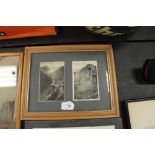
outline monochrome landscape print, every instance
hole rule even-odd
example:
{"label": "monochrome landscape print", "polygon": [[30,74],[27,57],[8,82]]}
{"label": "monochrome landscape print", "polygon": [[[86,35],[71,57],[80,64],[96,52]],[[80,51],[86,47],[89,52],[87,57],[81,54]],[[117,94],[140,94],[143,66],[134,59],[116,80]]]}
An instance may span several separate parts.
{"label": "monochrome landscape print", "polygon": [[73,81],[73,100],[77,101],[84,100],[99,100],[99,89],[98,80],[97,65],[97,61],[73,61],[72,63]]}
{"label": "monochrome landscape print", "polygon": [[40,85],[39,100],[42,101],[55,101],[64,100],[64,62],[62,61],[58,61],[54,62],[41,62],[40,65]]}

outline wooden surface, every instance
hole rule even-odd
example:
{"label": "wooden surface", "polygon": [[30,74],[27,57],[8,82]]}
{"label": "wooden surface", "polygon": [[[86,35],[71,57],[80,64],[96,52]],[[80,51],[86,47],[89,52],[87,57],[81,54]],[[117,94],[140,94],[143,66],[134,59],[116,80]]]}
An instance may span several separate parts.
{"label": "wooden surface", "polygon": [[0,35],[0,40],[5,39],[23,38],[28,37],[41,36],[56,35],[56,28],[53,26],[0,26],[0,32],[2,32],[6,34],[7,35],[1,36]]}

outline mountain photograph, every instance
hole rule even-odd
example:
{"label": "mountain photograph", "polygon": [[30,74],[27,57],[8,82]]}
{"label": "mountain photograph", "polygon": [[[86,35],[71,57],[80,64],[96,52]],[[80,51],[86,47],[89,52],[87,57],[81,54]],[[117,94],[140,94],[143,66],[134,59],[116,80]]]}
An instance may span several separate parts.
{"label": "mountain photograph", "polygon": [[80,100],[99,100],[99,94],[98,79],[97,66],[97,62],[95,61],[74,61],[72,62],[73,78],[73,89],[74,91],[73,96],[73,100],[77,101]]}
{"label": "mountain photograph", "polygon": [[64,62],[58,61],[56,62],[41,62],[40,65],[40,85],[39,100],[42,101],[53,101],[64,100]]}

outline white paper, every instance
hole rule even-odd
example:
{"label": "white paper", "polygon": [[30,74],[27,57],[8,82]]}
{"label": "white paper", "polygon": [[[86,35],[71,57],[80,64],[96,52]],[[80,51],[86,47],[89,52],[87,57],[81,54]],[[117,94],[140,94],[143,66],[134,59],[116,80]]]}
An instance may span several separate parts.
{"label": "white paper", "polygon": [[62,102],[61,105],[61,110],[74,110],[74,106],[75,107],[73,102],[71,101],[65,101],[67,102]]}
{"label": "white paper", "polygon": [[132,129],[142,129],[146,128],[148,129],[152,129],[154,128],[155,130],[155,100],[145,100],[147,101],[143,100],[145,101],[139,101],[135,102],[137,101],[128,104],[129,113],[131,126]]}

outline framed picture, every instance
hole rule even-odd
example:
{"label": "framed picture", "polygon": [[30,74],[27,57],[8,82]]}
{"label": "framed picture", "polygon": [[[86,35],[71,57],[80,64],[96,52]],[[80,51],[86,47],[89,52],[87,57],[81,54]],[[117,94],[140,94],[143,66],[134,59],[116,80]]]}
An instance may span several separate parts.
{"label": "framed picture", "polygon": [[[113,125],[109,125],[105,126],[95,126],[81,127],[65,127],[62,129],[115,129],[115,126]],[[34,129],[53,129],[51,128],[31,128]]]}
{"label": "framed picture", "polygon": [[27,129],[38,129],[60,128],[83,128],[81,129],[89,128],[87,129],[96,128],[106,128],[106,129],[110,128],[119,129],[123,129],[123,124],[122,119],[121,117],[117,117],[115,118],[107,118],[101,119],[103,118],[97,119],[89,119],[71,120],[39,120],[29,120],[23,121],[22,128]]}
{"label": "framed picture", "polygon": [[155,105],[155,99],[151,98],[147,98],[149,99],[144,99],[130,100],[126,101],[126,105],[128,120],[128,127],[132,129],[155,129],[155,111],[154,113]]}
{"label": "framed picture", "polygon": [[25,49],[24,66],[24,75],[22,95],[22,103],[21,120],[54,120],[77,119],[102,118],[119,117],[119,107],[118,100],[117,87],[115,73],[115,69],[112,46],[110,45],[61,45],[59,46],[50,46],[32,47],[28,47]]}
{"label": "framed picture", "polygon": [[21,89],[22,71],[23,53],[21,52],[18,52],[14,53],[0,53],[0,128],[4,129],[5,128],[11,128],[9,129],[16,128],[20,128],[20,103]]}

